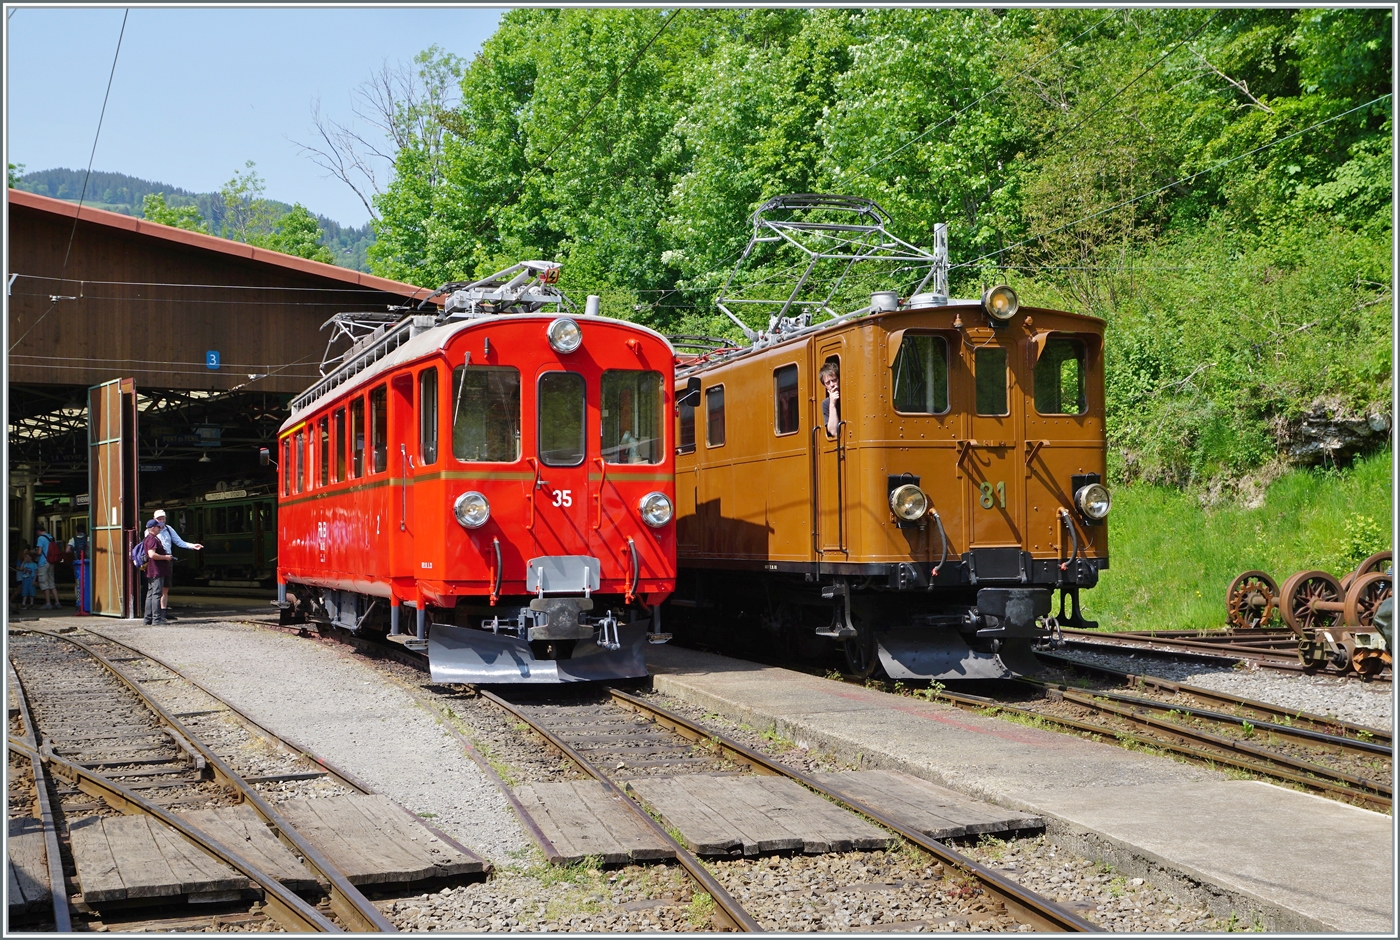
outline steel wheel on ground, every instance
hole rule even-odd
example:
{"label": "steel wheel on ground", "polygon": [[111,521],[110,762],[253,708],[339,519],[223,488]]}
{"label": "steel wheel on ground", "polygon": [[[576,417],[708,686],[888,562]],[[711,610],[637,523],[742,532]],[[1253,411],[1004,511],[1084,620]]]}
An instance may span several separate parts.
{"label": "steel wheel on ground", "polygon": [[1368,573],[1393,573],[1392,551],[1387,550],[1373,554],[1361,562],[1357,567],[1354,574],[1356,578]]}
{"label": "steel wheel on ground", "polygon": [[1281,593],[1281,608],[1284,621],[1298,636],[1308,638],[1316,629],[1331,627],[1341,621],[1341,609],[1331,610],[1319,608],[1317,603],[1340,604],[1344,595],[1337,579],[1326,572],[1315,570],[1299,572],[1290,577],[1283,586]]}
{"label": "steel wheel on ground", "polygon": [[1346,592],[1343,613],[1344,623],[1349,626],[1372,628],[1374,624],[1374,614],[1382,602],[1393,593],[1393,578],[1391,574],[1376,572],[1371,572],[1359,575]]}
{"label": "steel wheel on ground", "polygon": [[843,648],[849,672],[859,678],[869,678],[880,662],[875,647],[873,630],[856,620],[853,625],[857,631],[857,637],[843,641]]}
{"label": "steel wheel on ground", "polygon": [[1279,591],[1277,585],[1267,573],[1252,570],[1242,573],[1233,580],[1227,589],[1226,602],[1229,623],[1236,628],[1253,629],[1261,627],[1268,623],[1279,606]]}

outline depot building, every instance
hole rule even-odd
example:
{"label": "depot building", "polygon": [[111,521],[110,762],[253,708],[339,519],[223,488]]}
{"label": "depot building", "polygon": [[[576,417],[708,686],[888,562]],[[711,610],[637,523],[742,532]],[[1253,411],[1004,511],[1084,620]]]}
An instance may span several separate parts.
{"label": "depot building", "polygon": [[38,522],[63,543],[83,524],[92,542],[94,612],[129,616],[133,598],[124,551],[155,506],[184,511],[185,526],[229,536],[223,565],[209,550],[199,562],[213,580],[259,583],[275,558],[275,469],[260,462],[259,448],[272,447],[292,396],[316,381],[331,336],[321,328],[334,314],[350,311],[383,312],[422,301],[432,291],[336,266],[9,188],[7,204],[6,274],[9,479],[7,558],[34,542]]}

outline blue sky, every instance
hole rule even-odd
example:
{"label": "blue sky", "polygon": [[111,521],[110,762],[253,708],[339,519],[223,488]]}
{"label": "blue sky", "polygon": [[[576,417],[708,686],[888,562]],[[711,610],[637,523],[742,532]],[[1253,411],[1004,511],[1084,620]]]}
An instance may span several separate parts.
{"label": "blue sky", "polygon": [[[131,8],[92,169],[120,172],[197,192],[216,190],[251,158],[266,183],[267,197],[303,205],[342,224],[359,225],[369,220],[363,205],[345,184],[329,178],[291,142],[311,140],[311,106],[318,96],[327,117],[351,121],[351,92],[384,63],[406,62],[433,43],[469,60],[497,27],[500,8],[374,8]],[[123,15],[123,7],[54,9],[10,7],[7,12],[6,83],[6,158],[30,171],[60,167],[83,170],[87,167]]]}

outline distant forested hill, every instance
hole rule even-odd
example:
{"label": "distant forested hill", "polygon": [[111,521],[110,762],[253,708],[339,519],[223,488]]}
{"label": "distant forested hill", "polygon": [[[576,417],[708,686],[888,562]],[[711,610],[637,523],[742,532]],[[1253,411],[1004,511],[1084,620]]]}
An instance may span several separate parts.
{"label": "distant forested hill", "polygon": [[[214,233],[220,232],[223,221],[224,206],[219,193],[196,193],[180,188],[119,173],[94,172],[89,180],[84,204],[92,207],[139,217],[144,196],[162,192],[169,206],[196,206]],[[367,250],[376,238],[370,223],[354,229],[318,214],[315,218],[324,232],[323,244],[332,251],[339,266],[369,272]],[[16,188],[33,193],[76,202],[83,190],[84,171],[57,168],[27,173],[20,177]],[[291,205],[275,200],[267,200],[279,215],[290,210]]]}

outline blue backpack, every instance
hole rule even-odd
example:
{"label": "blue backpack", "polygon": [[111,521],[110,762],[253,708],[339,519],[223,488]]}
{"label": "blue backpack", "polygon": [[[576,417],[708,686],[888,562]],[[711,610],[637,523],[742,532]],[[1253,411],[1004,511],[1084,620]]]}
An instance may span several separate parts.
{"label": "blue backpack", "polygon": [[138,568],[143,568],[148,564],[148,559],[144,539],[134,546],[131,553],[131,560],[134,566]]}

